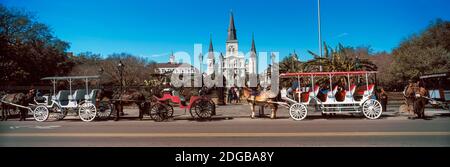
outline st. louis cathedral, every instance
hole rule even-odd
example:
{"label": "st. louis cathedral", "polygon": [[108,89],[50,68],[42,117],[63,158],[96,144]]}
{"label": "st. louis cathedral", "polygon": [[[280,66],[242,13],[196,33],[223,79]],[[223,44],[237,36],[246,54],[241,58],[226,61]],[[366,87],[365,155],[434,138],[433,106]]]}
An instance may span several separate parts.
{"label": "st. louis cathedral", "polygon": [[252,42],[250,52],[250,56],[247,62],[243,54],[244,52],[239,55],[239,43],[237,38],[233,15],[232,11],[230,15],[230,20],[228,30],[228,34],[226,42],[226,52],[225,56],[221,53],[219,57],[222,60],[218,61],[215,60],[213,45],[210,38],[210,42],[207,59],[207,69],[206,74],[209,75],[213,74],[214,72],[218,73],[222,73],[225,77],[226,81],[226,86],[243,86],[245,81],[246,74],[257,74],[257,54],[255,46],[254,38],[252,35]]}

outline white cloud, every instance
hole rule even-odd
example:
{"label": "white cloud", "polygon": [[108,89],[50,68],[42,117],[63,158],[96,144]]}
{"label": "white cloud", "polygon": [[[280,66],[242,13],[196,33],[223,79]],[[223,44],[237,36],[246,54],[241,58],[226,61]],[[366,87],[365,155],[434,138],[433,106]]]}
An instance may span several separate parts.
{"label": "white cloud", "polygon": [[349,33],[343,33],[339,34],[336,38],[341,38],[349,35]]}
{"label": "white cloud", "polygon": [[[168,52],[165,52],[167,53],[154,54],[149,56],[149,57],[153,58],[164,57],[162,56],[167,56],[172,53]],[[146,55],[145,57],[147,57]]]}

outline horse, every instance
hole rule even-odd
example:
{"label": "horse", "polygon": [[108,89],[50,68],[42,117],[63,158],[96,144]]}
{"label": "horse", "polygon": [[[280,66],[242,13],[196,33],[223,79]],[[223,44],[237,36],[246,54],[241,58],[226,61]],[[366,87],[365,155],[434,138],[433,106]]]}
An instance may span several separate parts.
{"label": "horse", "polygon": [[[32,103],[36,94],[36,92],[34,89],[30,89],[27,94],[21,93],[16,93],[6,94],[1,97],[1,101],[2,101],[19,105],[23,106],[27,106],[31,103]],[[1,103],[2,113],[2,121],[6,121],[8,118],[9,113],[8,112],[9,109],[15,109],[19,107],[14,107],[10,105],[5,103]],[[28,109],[23,108],[19,108],[20,113],[19,116],[20,116],[20,120],[18,121],[25,121],[28,113]]]}
{"label": "horse", "polygon": [[406,87],[404,93],[408,105],[412,105],[412,112],[417,115],[418,118],[425,118],[425,116],[424,112],[425,106],[428,102],[428,98],[427,100],[428,94],[428,90],[425,88],[419,83],[412,83]]}
{"label": "horse", "polygon": [[112,96],[112,104],[113,104],[116,111],[116,114],[115,121],[117,121],[120,119],[120,115],[124,113],[123,110],[123,106],[130,106],[134,104],[138,105],[139,111],[139,119],[142,120],[143,118],[144,113],[150,106],[149,102],[146,101],[145,95],[141,92],[135,89],[129,89],[125,90],[121,91],[123,92],[117,91],[119,92],[114,92]]}
{"label": "horse", "polygon": [[248,104],[250,104],[252,112],[251,117],[253,120],[255,117],[255,106],[257,105],[263,107],[270,107],[272,111],[271,114],[271,119],[276,119],[276,113],[278,108],[278,104],[272,102],[277,102],[277,101],[279,97],[279,93],[275,94],[271,92],[270,91],[270,90],[261,91],[258,95],[252,95],[252,91],[249,87],[244,87],[243,90],[243,97],[247,100]]}

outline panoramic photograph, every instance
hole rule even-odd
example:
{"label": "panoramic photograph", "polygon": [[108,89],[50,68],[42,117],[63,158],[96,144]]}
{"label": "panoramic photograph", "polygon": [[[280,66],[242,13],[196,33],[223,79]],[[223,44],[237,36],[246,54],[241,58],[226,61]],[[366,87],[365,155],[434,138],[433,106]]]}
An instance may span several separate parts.
{"label": "panoramic photograph", "polygon": [[284,0],[252,1],[226,0],[165,0],[95,0],[0,0],[0,147],[216,147],[260,148],[249,152],[217,152],[213,154],[197,149],[181,150],[171,153],[169,159],[178,162],[198,162],[202,164],[224,161],[270,162],[281,158],[280,154],[268,148],[277,147],[450,147],[450,1],[446,0],[321,0]]}

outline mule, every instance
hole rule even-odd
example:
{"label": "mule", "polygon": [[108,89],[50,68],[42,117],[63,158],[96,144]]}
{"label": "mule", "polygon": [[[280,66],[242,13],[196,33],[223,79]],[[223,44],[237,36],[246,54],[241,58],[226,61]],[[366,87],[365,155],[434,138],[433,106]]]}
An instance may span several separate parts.
{"label": "mule", "polygon": [[409,112],[413,112],[418,118],[425,118],[424,109],[425,111],[425,106],[428,102],[428,99],[425,97],[428,97],[428,90],[422,86],[418,83],[412,83],[406,87],[404,92],[406,100],[407,100],[407,105],[412,107],[408,107]]}

